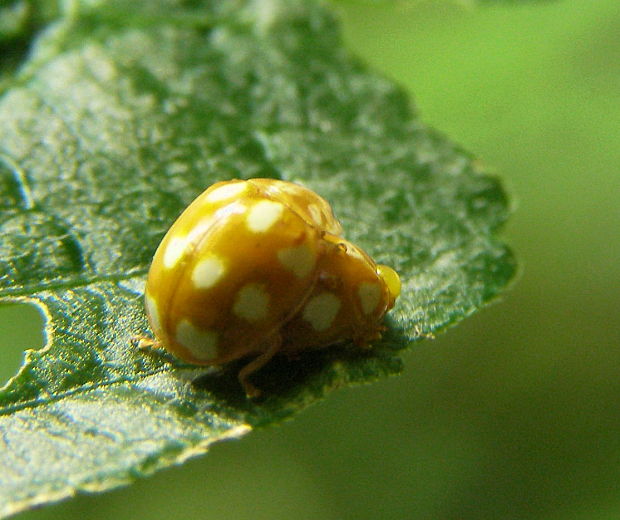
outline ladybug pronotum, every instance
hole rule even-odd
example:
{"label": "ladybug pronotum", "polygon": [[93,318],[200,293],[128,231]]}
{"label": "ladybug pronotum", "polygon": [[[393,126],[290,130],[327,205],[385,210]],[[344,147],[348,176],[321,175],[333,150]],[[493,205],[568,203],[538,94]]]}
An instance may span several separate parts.
{"label": "ladybug pronotum", "polygon": [[250,375],[262,367],[277,353],[293,355],[304,350],[323,348],[349,340],[363,349],[380,337],[382,317],[393,306],[400,291],[400,277],[389,267],[376,264],[364,251],[341,237],[342,229],[327,202],[309,189],[293,183],[270,179],[218,181],[192,202],[172,226],[157,249],[148,276],[145,294],[147,315],[158,344],[185,361],[199,365],[218,365],[242,358],[250,359],[237,376],[248,397],[253,397],[261,393],[247,380]]}

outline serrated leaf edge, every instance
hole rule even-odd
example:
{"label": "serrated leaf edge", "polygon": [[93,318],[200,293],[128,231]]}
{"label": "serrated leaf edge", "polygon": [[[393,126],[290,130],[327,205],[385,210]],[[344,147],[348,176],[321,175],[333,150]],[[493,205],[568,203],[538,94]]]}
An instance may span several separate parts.
{"label": "serrated leaf edge", "polygon": [[61,490],[52,492],[42,493],[20,500],[12,502],[0,509],[0,517],[10,516],[31,508],[72,497],[81,492],[91,493],[106,491],[132,482],[140,478],[154,473],[160,469],[172,465],[180,465],[189,459],[206,453],[212,444],[226,440],[238,439],[250,432],[253,428],[247,424],[241,424],[218,436],[207,439],[185,449],[170,459],[164,457],[158,458],[158,463],[146,469],[139,475],[130,476],[127,472],[124,476],[108,478],[103,481],[88,481],[79,486],[68,486]]}

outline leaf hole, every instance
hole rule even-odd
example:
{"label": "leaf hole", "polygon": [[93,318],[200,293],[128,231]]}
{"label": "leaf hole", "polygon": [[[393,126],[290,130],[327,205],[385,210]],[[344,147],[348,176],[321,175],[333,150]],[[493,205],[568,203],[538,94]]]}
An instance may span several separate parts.
{"label": "leaf hole", "polygon": [[40,349],[44,344],[44,318],[39,308],[35,304],[19,303],[10,304],[0,305],[0,351],[1,355],[0,372],[0,382],[4,383],[16,374],[23,361],[25,349]]}

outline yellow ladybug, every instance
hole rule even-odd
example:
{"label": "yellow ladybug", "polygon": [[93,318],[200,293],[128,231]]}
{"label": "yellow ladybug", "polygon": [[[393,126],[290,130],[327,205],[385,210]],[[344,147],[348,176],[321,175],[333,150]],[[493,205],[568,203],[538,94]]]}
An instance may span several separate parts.
{"label": "yellow ladybug", "polygon": [[262,367],[278,352],[292,354],[304,350],[322,348],[349,340],[363,347],[380,336],[382,318],[393,305],[400,291],[399,277],[390,267],[378,265],[363,251],[341,237],[342,229],[327,202],[309,189],[293,183],[270,179],[220,181],[210,187],[191,203],[172,226],[157,249],[148,276],[145,294],[147,315],[157,343],[185,361],[199,365],[218,365],[242,358],[253,358],[239,372],[238,378],[248,396],[253,397],[261,393],[247,380],[251,374]]}

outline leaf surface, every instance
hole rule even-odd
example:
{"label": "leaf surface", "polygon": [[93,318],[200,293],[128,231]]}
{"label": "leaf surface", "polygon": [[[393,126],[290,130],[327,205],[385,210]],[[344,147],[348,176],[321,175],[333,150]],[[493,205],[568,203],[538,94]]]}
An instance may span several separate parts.
{"label": "leaf surface", "polygon": [[[482,172],[473,158],[419,121],[403,91],[352,59],[342,45],[337,24],[321,5],[305,0],[183,2],[178,0],[124,2],[84,0],[41,15],[36,33],[25,23],[0,28],[9,47],[26,35],[33,37],[19,67],[1,61],[0,87],[0,299],[33,301],[45,311],[47,343],[41,351],[28,351],[21,371],[0,391],[0,513],[7,514],[84,491],[106,490],[205,451],[213,441],[242,435],[254,427],[280,421],[344,384],[366,382],[401,371],[400,349],[471,314],[504,289],[516,270],[511,252],[494,235],[508,216],[507,199],[498,181]],[[305,355],[295,362],[277,358],[254,379],[268,397],[256,402],[246,400],[236,381],[237,363],[218,371],[188,366],[158,352],[141,352],[131,346],[131,337],[149,334],[141,299],[150,259],[168,227],[192,199],[216,180],[271,177],[302,182],[330,200],[348,238],[366,249],[377,261],[393,266],[404,280],[402,295],[387,322],[388,332],[369,354],[340,347]]]}

